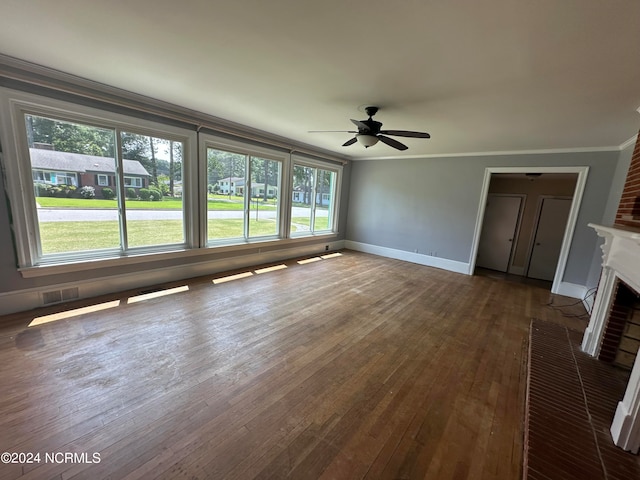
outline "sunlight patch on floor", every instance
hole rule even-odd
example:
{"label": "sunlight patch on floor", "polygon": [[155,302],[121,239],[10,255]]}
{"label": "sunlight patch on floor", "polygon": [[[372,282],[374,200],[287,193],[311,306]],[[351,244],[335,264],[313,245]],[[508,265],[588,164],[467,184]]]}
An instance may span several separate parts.
{"label": "sunlight patch on floor", "polygon": [[28,326],[30,327],[40,325],[51,322],[90,313],[117,307],[120,305],[120,300],[112,301],[84,307],[69,310],[57,313],[34,318],[32,322]]}
{"label": "sunlight patch on floor", "polygon": [[251,272],[243,272],[245,273],[241,273],[218,278],[211,280],[215,284],[219,284],[235,280],[252,276],[254,274]]}
{"label": "sunlight patch on floor", "polygon": [[283,269],[287,269],[287,266],[283,264],[273,266],[259,269],[255,270],[255,273],[258,274],[266,273]]}
{"label": "sunlight patch on floor", "polygon": [[323,259],[328,259],[336,257],[342,256],[342,253],[338,252],[334,252],[336,253],[327,254],[320,257]]}
{"label": "sunlight patch on floor", "polygon": [[310,258],[302,260],[298,260],[297,263],[301,265],[323,260],[319,257],[313,257],[311,258]]}
{"label": "sunlight patch on floor", "polygon": [[187,285],[158,291],[140,295],[134,296],[128,298],[127,303],[130,304],[146,300],[160,297],[182,292],[190,290],[188,289],[190,288]]}

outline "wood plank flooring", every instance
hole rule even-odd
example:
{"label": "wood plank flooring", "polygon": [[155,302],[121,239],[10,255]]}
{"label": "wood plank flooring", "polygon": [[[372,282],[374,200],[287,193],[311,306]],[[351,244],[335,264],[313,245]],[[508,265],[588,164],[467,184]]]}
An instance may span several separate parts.
{"label": "wood plank flooring", "polygon": [[[0,479],[139,479],[222,478],[366,479],[407,478],[452,479],[521,479],[528,328],[533,317],[583,329],[587,321],[562,315],[585,313],[581,306],[550,309],[548,303],[571,305],[575,300],[552,296],[544,288],[481,276],[469,276],[345,250],[341,255],[309,263],[286,262],[285,268],[213,285],[212,277],[171,284],[165,287],[188,285],[190,290],[127,304],[131,292],[103,298],[99,302],[121,300],[116,307],[28,327],[35,313],[0,317],[0,451],[41,453],[40,463],[0,464]],[[45,452],[87,454],[67,462],[45,462]],[[60,310],[51,307],[38,315]],[[98,300],[77,303],[83,307]]]}

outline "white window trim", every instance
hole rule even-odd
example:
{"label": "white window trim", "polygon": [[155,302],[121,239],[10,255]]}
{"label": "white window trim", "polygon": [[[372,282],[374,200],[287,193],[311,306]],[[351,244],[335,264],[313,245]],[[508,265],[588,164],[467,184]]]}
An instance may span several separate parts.
{"label": "white window trim", "polygon": [[[125,188],[142,188],[143,182],[142,184],[142,180],[140,177],[126,176],[125,174],[124,178],[125,182]],[[127,184],[127,180],[129,180],[132,182],[129,184]]]}
{"label": "white window trim", "polygon": [[[343,167],[334,163],[320,160],[295,154],[293,154],[291,159],[288,189],[292,190],[293,184],[293,169],[295,165],[309,167],[334,172],[336,173],[335,182],[334,201],[331,206],[332,210],[329,212],[332,228],[328,230],[311,231],[311,225],[309,231],[290,233],[291,238],[310,237],[338,233],[338,214],[340,209],[339,200],[341,196],[341,190]],[[317,191],[315,187],[313,193],[315,206],[315,198],[317,195]],[[291,200],[289,203],[289,218],[291,214]],[[314,179],[314,187],[316,186],[317,179]],[[290,230],[290,221],[288,227]]]}
{"label": "white window trim", "polygon": [[[0,132],[0,141],[3,146],[6,170],[9,178],[19,180],[8,182],[7,192],[10,199],[14,222],[18,263],[21,270],[37,266],[41,259],[39,232],[35,199],[31,190],[21,187],[33,182],[30,160],[24,124],[24,114],[40,115],[99,127],[120,129],[130,132],[180,141],[184,143],[183,162],[183,192],[190,192],[183,199],[185,244],[167,246],[167,251],[173,247],[180,249],[193,247],[198,236],[198,225],[191,224],[198,205],[197,170],[197,136],[196,132],[63,101],[28,93],[0,87],[0,123],[5,126]],[[79,262],[96,260],[100,252],[81,252],[77,255],[69,254],[57,256],[46,256],[53,262]],[[137,249],[134,254],[157,252],[159,247]],[[114,250],[104,250],[106,258],[114,256]],[[46,266],[46,262],[42,261],[39,265]]]}

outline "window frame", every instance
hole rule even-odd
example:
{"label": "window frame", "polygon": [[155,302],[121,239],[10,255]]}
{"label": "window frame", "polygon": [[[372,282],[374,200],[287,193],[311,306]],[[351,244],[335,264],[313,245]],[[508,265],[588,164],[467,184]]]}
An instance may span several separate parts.
{"label": "window frame", "polygon": [[[123,175],[125,189],[126,188],[143,188],[143,183],[141,178],[140,177],[136,177],[130,176],[125,175],[124,177]],[[127,180],[131,181],[129,182],[131,183],[127,184]]]}
{"label": "window frame", "polygon": [[[236,245],[251,244],[269,241],[282,240],[289,236],[288,223],[286,211],[288,202],[284,195],[288,195],[288,189],[284,186],[289,184],[288,174],[291,154],[277,149],[254,145],[248,142],[242,142],[217,135],[203,133],[199,134],[199,150],[200,166],[199,170],[200,184],[200,191],[205,192],[199,216],[201,237],[200,242],[203,247],[213,248]],[[243,237],[208,240],[208,206],[207,202],[208,188],[208,173],[207,148],[225,151],[246,156],[245,175],[242,195],[244,202],[244,226]],[[263,236],[251,236],[251,231],[248,225],[251,212],[251,161],[252,157],[281,163],[277,214],[278,234]],[[229,190],[234,189],[233,182],[229,180]]]}
{"label": "window frame", "polygon": [[[293,185],[294,177],[293,172],[295,166],[314,168],[315,170],[312,200],[312,204],[315,211],[317,198],[317,182],[318,178],[317,171],[322,170],[335,173],[334,190],[333,194],[334,200],[331,204],[328,214],[331,222],[331,228],[317,231],[313,228],[315,221],[315,212],[310,216],[310,227],[309,231],[293,232],[289,234],[291,238],[305,238],[326,235],[334,235],[338,233],[338,228],[339,212],[340,208],[339,201],[341,193],[343,166],[334,163],[296,154],[292,154],[289,177],[289,189],[292,193],[289,203],[289,218],[291,218],[291,209],[293,205]],[[290,220],[288,227],[290,230]]]}
{"label": "window frame", "polygon": [[106,174],[97,174],[97,185],[103,187],[108,187],[109,185],[109,176]]}
{"label": "window frame", "polygon": [[[80,264],[101,259],[124,258],[141,254],[180,250],[197,246],[198,226],[193,220],[198,205],[197,170],[197,133],[193,131],[156,122],[29,93],[0,87],[0,122],[6,127],[0,130],[0,139],[4,152],[3,156],[8,178],[12,179],[6,186],[11,203],[18,267],[22,271],[30,269],[62,264]],[[183,196],[183,218],[184,242],[180,244],[161,245],[127,248],[122,243],[118,249],[90,250],[42,255],[35,197],[32,188],[21,188],[34,183],[25,124],[25,115],[34,115],[101,128],[112,129],[118,135],[122,131],[169,139],[183,143],[183,192],[190,192]],[[124,191],[119,195],[124,199]]]}

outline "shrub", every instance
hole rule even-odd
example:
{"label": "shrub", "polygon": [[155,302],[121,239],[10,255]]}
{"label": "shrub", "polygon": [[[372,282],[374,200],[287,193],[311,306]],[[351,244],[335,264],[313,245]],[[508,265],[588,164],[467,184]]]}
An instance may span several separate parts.
{"label": "shrub", "polygon": [[159,185],[154,185],[150,187],[150,189],[154,189],[159,191],[160,192],[162,196],[168,196],[170,193],[169,185],[164,183],[160,183]]}
{"label": "shrub", "polygon": [[151,201],[161,201],[163,197],[162,192],[155,188],[150,188],[149,191],[149,196]]}
{"label": "shrub", "polygon": [[145,188],[141,188],[138,193],[139,193],[140,198],[145,201],[149,201],[151,196],[151,192],[150,190]]}
{"label": "shrub", "polygon": [[81,197],[87,199],[91,199],[95,197],[95,188],[92,186],[83,186],[82,188],[81,186],[79,193]]}
{"label": "shrub", "polygon": [[72,197],[76,191],[78,187],[71,185],[61,185],[62,195],[68,197]]}
{"label": "shrub", "polygon": [[126,189],[125,195],[127,199],[136,199],[138,198],[138,194],[134,188],[130,187]]}
{"label": "shrub", "polygon": [[45,197],[52,196],[50,190],[50,185],[41,183],[36,183],[35,185],[34,183],[35,192],[36,196],[41,197]]}
{"label": "shrub", "polygon": [[108,187],[104,187],[103,189],[102,187],[101,193],[103,198],[109,200],[113,199],[116,197],[115,193],[112,189]]}

